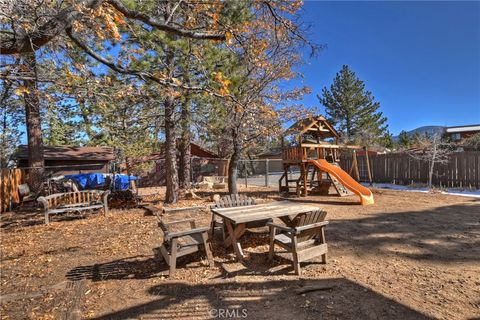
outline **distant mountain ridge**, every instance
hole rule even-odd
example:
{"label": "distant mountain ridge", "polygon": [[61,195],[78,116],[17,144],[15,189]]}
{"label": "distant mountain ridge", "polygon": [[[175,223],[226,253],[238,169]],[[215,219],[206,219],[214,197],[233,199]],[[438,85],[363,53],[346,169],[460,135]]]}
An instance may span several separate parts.
{"label": "distant mountain ridge", "polygon": [[[435,126],[431,125],[433,126],[424,126],[408,131],[406,131],[409,136],[414,136],[417,132],[419,135],[423,135],[426,133],[431,136],[436,134],[440,134],[444,131],[446,127],[444,126]],[[398,140],[398,135],[393,137],[394,140]]]}

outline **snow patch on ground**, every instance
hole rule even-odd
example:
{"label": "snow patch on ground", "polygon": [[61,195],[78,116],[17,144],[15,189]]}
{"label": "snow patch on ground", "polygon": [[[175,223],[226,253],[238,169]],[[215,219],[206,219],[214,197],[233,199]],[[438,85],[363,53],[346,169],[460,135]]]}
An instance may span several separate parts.
{"label": "snow patch on ground", "polygon": [[[391,184],[383,183],[374,183],[373,186],[375,188],[395,190],[413,192],[418,192],[427,193],[429,192],[428,188],[424,187],[415,187],[400,185]],[[468,190],[457,188],[449,188],[439,192],[442,194],[461,196],[468,197],[480,198],[480,190]],[[365,186],[368,187],[371,186],[367,183],[361,183]]]}

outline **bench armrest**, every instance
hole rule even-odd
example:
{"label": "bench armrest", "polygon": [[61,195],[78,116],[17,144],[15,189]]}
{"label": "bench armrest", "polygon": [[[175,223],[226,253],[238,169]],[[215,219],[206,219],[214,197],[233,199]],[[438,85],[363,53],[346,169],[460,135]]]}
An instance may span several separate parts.
{"label": "bench armrest", "polygon": [[165,238],[166,241],[171,240],[171,239],[180,237],[194,234],[207,232],[209,231],[209,227],[200,227],[202,228],[197,228],[189,230],[176,232],[166,233]]}
{"label": "bench armrest", "polygon": [[330,223],[327,221],[323,221],[321,222],[315,223],[303,226],[301,226],[294,228],[294,229],[296,233],[307,230],[322,227],[327,225]]}
{"label": "bench armrest", "polygon": [[189,219],[187,219],[169,222],[168,223],[166,222],[161,221],[157,224],[165,231],[169,231],[168,230],[172,225],[176,225],[180,224],[189,223],[192,228],[195,228],[195,219],[191,218]]}
{"label": "bench armrest", "polygon": [[265,225],[269,226],[270,229],[273,228],[279,229],[283,231],[290,232],[294,232],[294,229],[288,227],[283,225],[274,224],[273,222],[269,222]]}
{"label": "bench armrest", "polygon": [[111,194],[111,191],[109,190],[107,190],[102,193],[102,194],[104,201],[107,201],[107,197]]}
{"label": "bench armrest", "polygon": [[48,201],[47,201],[45,197],[42,196],[38,198],[37,201],[38,202],[42,204],[45,211],[48,211],[49,207]]}

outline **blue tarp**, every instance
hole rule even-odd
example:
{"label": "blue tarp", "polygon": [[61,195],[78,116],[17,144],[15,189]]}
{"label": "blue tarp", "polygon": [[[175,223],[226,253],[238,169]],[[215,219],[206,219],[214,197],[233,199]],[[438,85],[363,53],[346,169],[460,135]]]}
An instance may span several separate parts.
{"label": "blue tarp", "polygon": [[[104,186],[105,182],[105,175],[101,173],[88,173],[84,174],[65,175],[65,179],[70,179],[75,181],[79,186],[81,190],[86,190],[98,188],[100,186]],[[123,174],[116,174],[114,184],[115,190],[128,190],[130,181],[138,180],[138,177],[134,176],[130,176]]]}
{"label": "blue tarp", "polygon": [[71,179],[75,181],[80,187],[82,189],[94,189],[105,184],[105,178],[103,174],[99,173],[88,173],[84,174],[65,175],[65,179]]}
{"label": "blue tarp", "polygon": [[129,182],[131,181],[138,180],[138,177],[134,176],[130,176],[122,174],[118,174],[120,175],[115,175],[115,190],[128,190],[129,188]]}

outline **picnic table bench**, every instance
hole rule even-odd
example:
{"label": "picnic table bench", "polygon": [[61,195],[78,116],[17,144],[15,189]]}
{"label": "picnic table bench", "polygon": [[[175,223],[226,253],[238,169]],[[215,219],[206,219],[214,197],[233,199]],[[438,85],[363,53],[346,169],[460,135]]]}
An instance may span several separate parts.
{"label": "picnic table bench", "polygon": [[84,190],[82,191],[54,194],[47,196],[41,196],[36,200],[43,205],[45,217],[45,223],[49,224],[49,215],[52,214],[62,213],[74,211],[80,212],[86,210],[98,209],[103,208],[104,214],[105,216],[108,212],[108,196],[111,192],[109,190],[105,191],[101,190]]}
{"label": "picnic table bench", "polygon": [[259,221],[264,221],[267,219],[279,218],[289,226],[291,219],[301,213],[310,212],[318,209],[319,208],[311,205],[298,204],[288,201],[277,201],[269,203],[257,205],[242,206],[225,208],[211,208],[211,211],[215,214],[219,216],[224,220],[228,233],[227,241],[233,246],[236,256],[239,261],[243,260],[244,256],[242,248],[239,242],[239,239],[244,233],[248,223]]}

